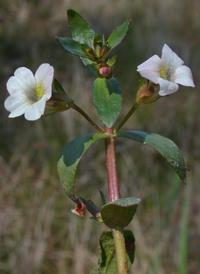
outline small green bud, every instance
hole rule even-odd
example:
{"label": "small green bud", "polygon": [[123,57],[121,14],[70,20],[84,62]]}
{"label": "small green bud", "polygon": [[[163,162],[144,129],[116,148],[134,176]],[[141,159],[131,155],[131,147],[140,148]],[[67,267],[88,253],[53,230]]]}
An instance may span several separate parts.
{"label": "small green bud", "polygon": [[88,52],[88,55],[89,53],[91,57],[96,57],[96,52],[91,48]]}
{"label": "small green bud", "polygon": [[108,50],[109,52],[109,47],[105,45],[104,45],[101,52],[101,57],[102,57],[107,54]]}
{"label": "small green bud", "polygon": [[88,56],[89,57],[92,59],[94,59],[96,56],[96,52],[91,48],[84,44],[83,43],[81,47],[84,53],[85,52]]}
{"label": "small green bud", "polygon": [[101,56],[101,51],[102,49],[100,45],[98,44],[96,44],[95,49],[96,55],[99,59]]}
{"label": "small green bud", "polygon": [[118,57],[114,56],[109,60],[108,60],[107,64],[111,67],[113,67],[116,62],[116,58]]}

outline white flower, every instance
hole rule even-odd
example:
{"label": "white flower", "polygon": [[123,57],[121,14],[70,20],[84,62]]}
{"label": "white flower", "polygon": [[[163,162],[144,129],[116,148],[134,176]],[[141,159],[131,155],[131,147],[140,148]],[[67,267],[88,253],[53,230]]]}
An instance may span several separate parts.
{"label": "white flower", "polygon": [[180,85],[195,87],[193,80],[191,71],[189,67],[183,65],[184,63],[182,59],[180,59],[165,43],[162,50],[162,55],[161,60],[156,54],[143,63],[138,66],[137,70],[141,75],[143,77],[147,79],[156,84],[160,84],[160,88],[159,95],[164,96],[173,93],[177,91],[179,87],[178,84],[182,84]]}
{"label": "white flower", "polygon": [[33,74],[28,68],[22,67],[18,68],[14,73],[14,76],[10,77],[7,83],[7,89],[10,95],[5,101],[4,105],[7,110],[11,112],[8,117],[12,118],[17,117],[23,114],[27,120],[33,121],[39,119],[44,113],[46,101],[50,99],[52,92],[52,83],[53,79],[54,71],[53,67],[48,64],[41,64],[35,73],[35,77]]}

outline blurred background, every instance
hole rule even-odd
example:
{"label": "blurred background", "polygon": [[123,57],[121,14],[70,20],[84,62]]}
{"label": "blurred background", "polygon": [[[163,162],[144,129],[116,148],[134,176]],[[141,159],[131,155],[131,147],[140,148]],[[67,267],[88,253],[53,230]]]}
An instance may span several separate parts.
{"label": "blurred background", "polygon": [[[88,0],[39,0],[30,1],[20,0],[0,0],[0,130],[0,180],[1,184],[0,199],[0,215],[1,253],[0,272],[6,274],[67,274],[87,274],[97,264],[98,248],[97,239],[105,227],[90,219],[89,213],[83,219],[70,212],[76,206],[66,197],[59,181],[56,166],[60,151],[68,142],[81,135],[95,131],[78,113],[72,110],[46,117],[34,122],[27,122],[23,116],[15,119],[8,119],[8,113],[2,104],[8,95],[5,83],[18,67],[25,66],[35,72],[40,64],[48,62],[55,68],[55,76],[78,105],[94,119],[101,124],[92,103],[91,88],[94,78],[85,68],[79,59],[63,50],[54,36],[71,37],[66,14],[67,9],[73,9],[80,13],[98,34],[107,36],[119,25],[131,18],[131,24],[126,39],[111,53],[118,56],[113,76],[118,79],[123,97],[122,110],[119,119],[128,112],[134,102],[138,85],[139,76],[136,70],[137,66],[155,54],[160,56],[164,43],[171,47],[185,62],[192,70],[196,88],[181,87],[177,93],[160,99],[153,104],[141,106],[122,129],[149,131],[160,134],[173,140],[182,151],[189,171],[187,185],[181,183],[171,166],[152,148],[127,139],[117,139],[117,150],[120,186],[122,198],[132,196],[142,198],[137,213],[128,228],[132,230],[136,239],[136,253],[132,273],[151,274],[180,273],[195,274],[200,273],[200,192],[199,184],[200,176],[200,97],[199,92],[200,80],[200,0],[154,0],[150,1],[140,0],[131,1],[127,0],[94,1]],[[103,191],[108,201],[104,146],[101,141],[94,144],[92,149],[88,150],[79,165],[76,178],[76,193],[87,199],[91,198],[100,208],[101,204],[99,190]]]}

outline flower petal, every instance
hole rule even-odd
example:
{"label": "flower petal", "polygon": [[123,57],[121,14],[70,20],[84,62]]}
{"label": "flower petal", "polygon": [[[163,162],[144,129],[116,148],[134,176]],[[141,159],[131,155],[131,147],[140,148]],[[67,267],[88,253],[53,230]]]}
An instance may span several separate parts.
{"label": "flower petal", "polygon": [[23,114],[24,114],[25,110],[31,105],[22,97],[10,96],[5,100],[4,105],[7,110],[11,112],[9,115],[9,118],[12,118],[17,117]]}
{"label": "flower petal", "polygon": [[43,63],[45,64],[40,65],[35,74],[35,77],[37,84],[40,83],[45,90],[45,94],[48,100],[49,99],[50,99],[52,92],[52,84],[54,73],[54,68],[48,64],[47,63]]}
{"label": "flower petal", "polygon": [[161,78],[159,78],[158,82],[160,86],[160,88],[159,95],[161,96],[165,96],[171,94],[175,92],[179,89],[179,86],[175,83],[171,82],[167,80],[165,80]]}
{"label": "flower petal", "polygon": [[36,84],[35,79],[32,72],[28,69],[24,67],[20,67],[14,72],[14,76],[10,77],[7,83],[7,89],[10,94],[13,94],[20,91],[20,93],[26,93],[26,92],[31,90],[34,89],[34,88]]}
{"label": "flower petal", "polygon": [[26,109],[25,114],[25,118],[30,121],[33,121],[39,119],[44,113],[46,102],[47,98],[46,95],[44,95],[41,100],[33,104],[28,108]]}
{"label": "flower petal", "polygon": [[164,44],[162,51],[162,57],[161,55],[162,65],[164,66],[170,69],[170,70],[174,70],[185,63],[184,62],[180,57],[177,57],[179,56],[175,53],[174,53],[168,45]]}
{"label": "flower petal", "polygon": [[180,85],[195,87],[193,80],[192,73],[189,67],[185,66],[181,66],[176,69],[174,79],[175,83],[182,84]]}
{"label": "flower petal", "polygon": [[143,77],[151,81],[156,84],[158,84],[158,80],[160,76],[159,73],[159,68],[161,61],[161,59],[156,55],[154,55],[146,61],[145,62],[138,66],[137,70],[141,75]]}

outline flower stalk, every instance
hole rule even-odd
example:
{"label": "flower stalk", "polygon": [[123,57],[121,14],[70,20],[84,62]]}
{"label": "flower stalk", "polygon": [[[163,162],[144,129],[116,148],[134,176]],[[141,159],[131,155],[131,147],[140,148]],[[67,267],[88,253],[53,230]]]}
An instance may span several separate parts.
{"label": "flower stalk", "polygon": [[140,104],[137,100],[135,103],[127,114],[122,120],[116,127],[114,131],[114,133],[117,133],[122,127],[131,116],[139,106]]}
{"label": "flower stalk", "polygon": [[74,104],[70,107],[80,113],[96,130],[100,133],[105,133],[103,129],[96,124],[84,111],[75,104],[73,103]]}

